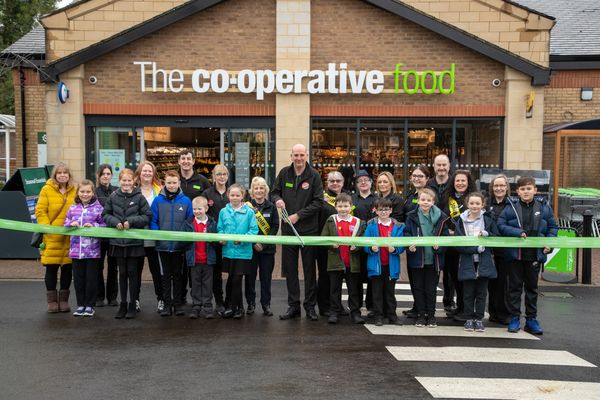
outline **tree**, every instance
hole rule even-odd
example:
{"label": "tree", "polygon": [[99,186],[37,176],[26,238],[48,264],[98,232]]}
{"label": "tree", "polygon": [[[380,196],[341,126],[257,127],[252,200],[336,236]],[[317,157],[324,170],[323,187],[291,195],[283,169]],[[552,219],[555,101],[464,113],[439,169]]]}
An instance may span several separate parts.
{"label": "tree", "polygon": [[[3,0],[0,12],[0,50],[6,48],[15,42],[32,29],[38,17],[55,9],[56,0]],[[10,69],[4,68],[0,72],[0,114],[14,114],[14,99],[13,86]]]}

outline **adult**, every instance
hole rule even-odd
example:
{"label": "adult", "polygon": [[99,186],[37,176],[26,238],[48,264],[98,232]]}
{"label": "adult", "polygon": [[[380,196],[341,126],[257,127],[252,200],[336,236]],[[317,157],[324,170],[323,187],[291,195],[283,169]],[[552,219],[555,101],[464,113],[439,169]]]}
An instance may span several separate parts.
{"label": "adult", "polygon": [[355,171],[354,166],[355,162],[355,158],[351,156],[347,156],[342,159],[342,164],[338,167],[338,171],[340,172],[344,179],[343,190],[348,193],[353,193],[355,189],[354,185],[355,175]]}
{"label": "adult", "polygon": [[[329,275],[327,271],[328,248],[325,246],[320,246],[315,249],[318,275],[317,284],[317,302],[320,316],[329,316],[330,302],[330,286]],[[335,171],[331,171],[327,176],[323,202],[319,211],[319,233],[322,231],[329,216],[337,213],[335,203],[337,196],[341,193],[344,186],[344,178],[341,172]]]}
{"label": "adult", "polygon": [[[56,234],[44,234],[41,249],[41,262],[45,269],[45,283],[47,291],[47,312],[52,313],[70,311],[69,302],[70,287],[72,278],[72,261],[68,256],[70,244],[70,236]],[[52,170],[51,176],[41,190],[36,207],[35,213],[38,224],[57,226],[63,226],[67,211],[74,202],[76,194],[76,186],[69,168],[65,163],[59,162]],[[60,269],[60,289],[57,293],[57,282]]]}
{"label": "adult", "polygon": [[[449,234],[454,236],[455,226],[460,217],[460,214],[465,208],[464,200],[468,194],[475,191],[476,189],[474,180],[469,172],[465,170],[458,170],[453,173],[449,179],[448,184],[442,196],[439,208],[443,210],[445,214],[449,216]],[[454,247],[448,247],[445,254],[445,261],[443,278],[444,282],[444,290],[448,287],[454,287],[456,294],[456,308],[452,307],[454,300],[453,294],[444,292],[444,306],[448,316],[462,322],[466,321],[463,314],[464,308],[462,284],[458,279],[458,274],[459,254]]]}
{"label": "adult", "polygon": [[445,154],[440,154],[435,157],[433,161],[434,175],[426,184],[435,191],[438,197],[438,202],[441,198],[445,190],[449,179],[450,169],[450,161],[449,157]]}
{"label": "adult", "polygon": [[[148,203],[151,208],[153,203],[158,196],[162,188],[162,183],[159,178],[155,165],[149,161],[143,161],[138,166],[135,172],[135,183]],[[155,248],[157,242],[153,240],[144,240],[144,246],[145,258],[147,259],[152,278],[155,294],[157,301],[157,312],[161,313],[165,306],[162,294],[162,281],[160,265],[157,252]],[[139,285],[136,303],[136,312],[141,310],[139,298],[139,294],[144,263],[144,257],[139,257],[138,280]]]}
{"label": "adult", "polygon": [[[229,172],[226,166],[222,164],[218,164],[213,168],[212,173],[213,185],[205,190],[203,196],[207,198],[208,204],[208,215],[218,224],[219,213],[228,204],[227,194],[227,190],[229,178]],[[215,243],[216,263],[213,270],[213,294],[215,301],[216,311],[221,316],[225,310],[226,302],[230,296],[223,297],[223,287],[222,274],[223,270],[222,255],[222,245]],[[228,285],[230,282],[228,279]],[[231,288],[228,286],[227,289]]]}
{"label": "adult", "polygon": [[[430,174],[428,167],[422,164],[420,164],[413,169],[410,178],[411,186],[412,186],[406,194],[403,209],[403,213],[405,216],[410,212],[418,208],[418,201],[419,191],[427,186],[427,184]],[[415,303],[409,310],[404,310],[403,314],[410,318],[417,318],[417,313],[415,309]],[[413,268],[408,268],[407,270],[409,282],[412,282]],[[411,286],[411,293],[412,291],[412,284]],[[414,297],[414,291],[413,293],[413,299]]]}
{"label": "adult", "polygon": [[403,209],[403,199],[396,191],[396,184],[393,175],[388,171],[382,171],[377,178],[377,193],[379,197],[389,199],[392,203],[392,211],[391,218],[392,218],[399,222],[404,222]]}
{"label": "adult", "polygon": [[[497,278],[489,280],[488,286],[489,298],[489,321],[507,325],[510,319],[510,314],[506,305],[505,297],[508,290],[507,285],[507,263],[504,256],[504,249],[500,248],[494,248],[493,251],[495,265],[497,270]],[[490,180],[489,189],[489,197],[487,211],[496,223],[504,208],[509,204],[510,192],[510,187],[508,179],[505,175],[500,174],[495,176]]]}
{"label": "adult", "polygon": [[[318,172],[307,163],[308,156],[306,148],[303,144],[297,144],[292,147],[291,158],[292,164],[282,169],[276,178],[272,192],[272,198],[277,208],[286,210],[289,216],[289,221],[299,235],[319,235],[318,216],[323,200],[323,188],[321,178]],[[319,320],[315,310],[316,300],[315,251],[312,246],[283,245],[282,250],[282,267],[285,275],[288,294],[288,308],[285,314],[281,315],[280,319],[289,320],[300,316],[300,290],[298,274],[298,251],[301,255],[305,284],[305,293],[304,306],[307,318],[313,321]],[[295,235],[289,224],[282,224],[282,235]]]}
{"label": "adult", "polygon": [[[366,223],[370,220],[375,217],[374,208],[374,204],[376,197],[372,191],[372,178],[367,171],[363,169],[358,171],[355,178],[356,192],[352,197],[354,207],[354,216],[355,216]],[[364,252],[360,252],[361,268],[361,285],[359,285],[359,307],[362,308],[363,298],[363,283],[367,284],[365,303],[367,310],[372,311],[371,281],[368,279],[367,268],[367,254]]]}
{"label": "adult", "polygon": [[[99,260],[98,277],[98,290],[97,294],[96,307],[103,307],[105,298],[108,306],[117,306],[118,286],[118,274],[116,257],[107,256],[109,248],[109,240],[105,238],[101,240],[101,256]],[[117,188],[111,184],[113,173],[112,166],[108,164],[101,164],[98,168],[96,174],[96,187],[95,194],[102,207],[104,207],[107,199]],[[106,285],[104,279],[104,261],[106,257],[107,263],[107,268]]]}
{"label": "adult", "polygon": [[208,179],[202,175],[197,173],[194,171],[195,159],[191,150],[187,149],[183,149],[179,154],[178,162],[179,166],[179,172],[181,180],[181,188],[183,193],[191,200],[200,195],[207,189],[210,187],[210,183]]}

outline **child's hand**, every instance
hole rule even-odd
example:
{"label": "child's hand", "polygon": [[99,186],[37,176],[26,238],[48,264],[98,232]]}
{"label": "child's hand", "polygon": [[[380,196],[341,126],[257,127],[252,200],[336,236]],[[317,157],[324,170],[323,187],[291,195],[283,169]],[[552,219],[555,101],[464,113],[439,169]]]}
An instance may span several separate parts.
{"label": "child's hand", "polygon": [[259,243],[255,243],[257,244],[254,244],[254,249],[259,252],[263,250],[263,245]]}
{"label": "child's hand", "polygon": [[118,223],[116,226],[116,229],[120,230],[124,229],[123,225],[122,223]]}
{"label": "child's hand", "polygon": [[439,248],[439,246],[438,245],[434,245],[431,247],[435,250],[438,250]]}
{"label": "child's hand", "polygon": [[448,230],[449,236],[454,236],[455,232],[455,231],[450,229]]}
{"label": "child's hand", "polygon": [[226,245],[226,241],[220,241],[218,242],[222,245]]}
{"label": "child's hand", "polygon": [[72,227],[79,227],[79,223],[77,221],[73,221],[70,225]]}
{"label": "child's hand", "polygon": [[371,248],[372,252],[377,253],[379,251],[379,247],[377,246],[372,246]]}
{"label": "child's hand", "polygon": [[527,239],[527,234],[524,232],[522,232],[520,236],[520,237],[525,239],[526,237]]}
{"label": "child's hand", "polygon": [[409,251],[411,252],[415,252],[416,250],[416,245],[410,245],[408,248]]}
{"label": "child's hand", "polygon": [[123,224],[123,229],[130,229],[130,225],[128,221],[125,221]]}
{"label": "child's hand", "polygon": [[391,253],[395,251],[395,248],[391,246],[389,246],[388,249],[389,252]]}
{"label": "child's hand", "polygon": [[85,227],[91,227],[94,226],[90,223],[86,223],[82,226]]}
{"label": "child's hand", "polygon": [[331,246],[335,249],[339,248],[339,244],[336,243]]}
{"label": "child's hand", "polygon": [[356,250],[356,246],[353,245],[350,247],[350,251],[352,251]]}
{"label": "child's hand", "polygon": [[552,249],[546,246],[544,246],[543,252],[544,254],[548,254],[552,252]]}

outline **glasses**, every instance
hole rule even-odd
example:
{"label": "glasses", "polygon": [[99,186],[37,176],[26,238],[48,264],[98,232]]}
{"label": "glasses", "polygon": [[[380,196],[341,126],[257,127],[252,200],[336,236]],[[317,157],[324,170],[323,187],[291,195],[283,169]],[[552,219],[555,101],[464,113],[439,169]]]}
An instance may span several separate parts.
{"label": "glasses", "polygon": [[364,179],[359,179],[358,178],[357,183],[369,183],[370,181],[370,179],[368,178],[362,178]]}
{"label": "glasses", "polygon": [[228,176],[228,173],[216,173],[215,176]]}
{"label": "glasses", "polygon": [[378,208],[377,211],[382,212],[390,212],[393,210],[390,208]]}
{"label": "glasses", "polygon": [[340,183],[343,181],[341,180],[328,180],[329,183]]}
{"label": "glasses", "polygon": [[424,175],[417,175],[413,174],[412,177],[418,179],[423,179],[427,177]]}

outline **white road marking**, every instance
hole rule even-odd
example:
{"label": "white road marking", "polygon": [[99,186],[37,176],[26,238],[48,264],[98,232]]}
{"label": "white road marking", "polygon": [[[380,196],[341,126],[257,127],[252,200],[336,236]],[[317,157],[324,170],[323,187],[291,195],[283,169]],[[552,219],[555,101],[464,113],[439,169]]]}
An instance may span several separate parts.
{"label": "white road marking", "polygon": [[366,324],[365,326],[372,334],[379,335],[404,336],[433,336],[456,337],[483,338],[521,339],[530,340],[540,340],[539,338],[523,331],[516,333],[509,333],[506,328],[486,327],[486,331],[482,333],[470,332],[464,331],[463,326],[439,326],[435,328],[427,328],[429,327],[418,328],[413,325],[405,325],[401,326],[393,325],[385,325],[380,327],[370,324]]}
{"label": "white road marking", "polygon": [[[404,283],[396,283],[395,288],[397,290],[410,290],[410,284]],[[347,289],[347,286],[345,282],[343,282],[342,285],[342,289]],[[367,288],[367,284],[365,282],[363,285],[363,289],[365,289]],[[442,291],[442,289],[438,287],[437,286],[437,291]]]}
{"label": "white road marking", "polygon": [[[414,301],[412,295],[408,294],[409,295],[395,295],[395,297],[397,301],[406,302],[410,302]],[[443,302],[443,296],[436,296],[436,302],[440,303]],[[341,298],[345,301],[346,300],[348,300],[348,295],[346,294],[342,294]]]}

